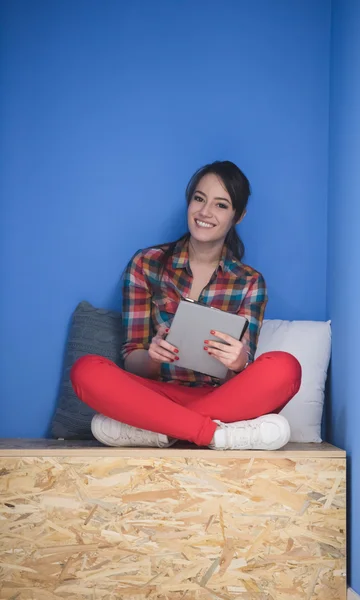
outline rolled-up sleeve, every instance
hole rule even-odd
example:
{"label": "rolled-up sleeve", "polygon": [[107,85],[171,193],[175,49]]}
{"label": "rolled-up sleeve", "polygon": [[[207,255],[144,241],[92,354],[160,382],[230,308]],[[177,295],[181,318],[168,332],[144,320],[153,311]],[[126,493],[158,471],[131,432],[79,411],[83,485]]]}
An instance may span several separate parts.
{"label": "rolled-up sleeve", "polygon": [[121,352],[124,361],[134,350],[141,349],[148,349],[150,344],[151,334],[151,296],[147,282],[144,274],[143,265],[143,253],[139,250],[130,261],[124,273],[123,278],[122,314],[123,320],[123,342]]}
{"label": "rolled-up sleeve", "polygon": [[245,334],[242,341],[247,349],[249,356],[249,362],[253,362],[257,346],[258,339],[262,323],[267,302],[267,292],[265,280],[261,274],[257,273],[256,275],[251,281],[238,313],[240,315],[246,317],[249,322],[249,326]]}

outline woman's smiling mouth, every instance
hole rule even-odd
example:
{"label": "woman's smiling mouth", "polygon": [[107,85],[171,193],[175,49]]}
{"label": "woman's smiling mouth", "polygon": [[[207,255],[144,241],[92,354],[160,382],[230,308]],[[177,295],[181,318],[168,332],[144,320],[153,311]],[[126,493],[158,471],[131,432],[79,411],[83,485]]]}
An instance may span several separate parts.
{"label": "woman's smiling mouth", "polygon": [[194,219],[197,226],[204,228],[211,228],[215,226],[214,224],[208,223],[207,222],[194,218],[196,219]]}

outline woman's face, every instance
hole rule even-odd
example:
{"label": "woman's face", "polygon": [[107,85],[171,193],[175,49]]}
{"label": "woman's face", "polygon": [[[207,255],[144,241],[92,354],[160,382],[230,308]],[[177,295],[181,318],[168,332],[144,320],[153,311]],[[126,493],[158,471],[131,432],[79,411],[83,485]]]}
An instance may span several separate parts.
{"label": "woman's face", "polygon": [[201,178],[193,195],[188,208],[188,226],[191,236],[199,242],[217,242],[224,241],[227,234],[234,222],[235,214],[230,196],[220,178],[214,174],[210,173]]}

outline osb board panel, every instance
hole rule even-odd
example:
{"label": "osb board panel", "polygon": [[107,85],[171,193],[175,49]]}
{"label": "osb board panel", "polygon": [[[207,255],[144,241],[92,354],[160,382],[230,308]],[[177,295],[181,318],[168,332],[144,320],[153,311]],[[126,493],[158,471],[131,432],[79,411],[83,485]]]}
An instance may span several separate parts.
{"label": "osb board panel", "polygon": [[19,600],[101,599],[168,600],[240,599],[245,600],[345,600],[345,459],[289,459],[276,456],[271,459],[251,458],[232,458],[222,454],[222,459],[113,457],[84,459],[84,457],[10,458],[0,460],[0,599]]}
{"label": "osb board panel", "polygon": [[[163,449],[157,448],[113,448],[104,446],[97,441],[38,439],[9,438],[11,439],[0,439],[0,457],[5,456],[64,456],[70,454],[74,456],[125,456],[170,457],[179,456],[193,458],[196,450],[196,458],[209,458],[209,454],[213,457],[223,457],[223,452],[198,447],[185,442],[177,442],[175,446]],[[283,457],[293,458],[297,457],[302,458],[309,457],[318,458],[322,456],[329,458],[341,458],[346,456],[345,451],[325,442],[321,443],[290,443],[276,452]],[[275,452],[254,450],[242,451],[226,451],[227,457],[237,457],[250,458],[255,457],[272,458]]]}

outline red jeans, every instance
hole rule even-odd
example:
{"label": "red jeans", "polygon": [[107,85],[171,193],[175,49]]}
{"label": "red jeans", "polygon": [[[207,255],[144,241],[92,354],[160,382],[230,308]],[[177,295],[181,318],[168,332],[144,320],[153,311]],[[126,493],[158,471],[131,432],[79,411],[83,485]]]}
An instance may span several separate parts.
{"label": "red jeans", "polygon": [[71,381],[76,394],[84,402],[100,413],[129,425],[189,441],[201,446],[210,444],[217,426],[213,419],[228,422],[252,419],[270,413],[278,413],[298,391],[301,383],[301,366],[295,357],[285,352],[270,352],[262,355],[242,372],[219,387],[190,387],[147,379],[124,371],[108,359],[95,355],[84,356],[75,363],[71,371]]}

